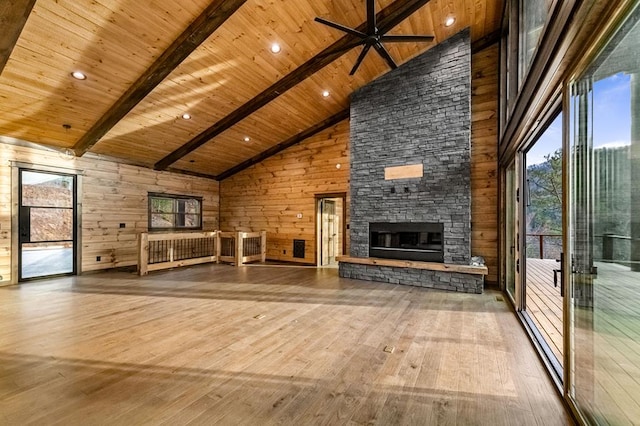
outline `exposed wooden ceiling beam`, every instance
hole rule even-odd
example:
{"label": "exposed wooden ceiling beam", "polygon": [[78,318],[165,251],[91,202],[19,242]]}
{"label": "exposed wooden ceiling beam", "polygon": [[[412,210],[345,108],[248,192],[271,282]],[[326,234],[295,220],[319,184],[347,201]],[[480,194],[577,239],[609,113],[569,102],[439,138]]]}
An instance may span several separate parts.
{"label": "exposed wooden ceiling beam", "polygon": [[347,108],[305,130],[245,161],[225,171],[217,176],[217,180],[221,181],[227,178],[280,152],[285,149],[297,144],[308,138],[349,118],[351,109]]}
{"label": "exposed wooden ceiling beam", "polygon": [[[354,44],[354,40],[361,41],[351,35],[346,35],[290,73],[286,76],[228,115],[220,120],[156,163],[154,168],[161,171],[239,122],[310,76],[314,74],[346,53]],[[420,8],[429,2],[429,0],[397,0],[386,8],[382,10],[376,15],[378,26],[381,32],[386,32],[400,23]],[[366,29],[366,22],[355,29],[363,33]]]}
{"label": "exposed wooden ceiling beam", "polygon": [[218,180],[218,176],[202,173],[186,170],[174,168],[168,168],[164,171],[168,172],[186,175],[213,180]]}
{"label": "exposed wooden ceiling beam", "polygon": [[481,51],[491,46],[500,41],[501,35],[501,30],[497,30],[473,42],[471,47],[472,53],[476,53]]}
{"label": "exposed wooden ceiling beam", "polygon": [[72,148],[77,156],[81,156],[94,145],[130,111],[158,85],[201,44],[223,24],[238,9],[244,4],[247,0],[218,0],[212,2],[138,79],[76,143]]}
{"label": "exposed wooden ceiling beam", "polygon": [[36,1],[37,0],[4,0],[0,2],[0,29],[0,74],[1,74],[9,58]]}

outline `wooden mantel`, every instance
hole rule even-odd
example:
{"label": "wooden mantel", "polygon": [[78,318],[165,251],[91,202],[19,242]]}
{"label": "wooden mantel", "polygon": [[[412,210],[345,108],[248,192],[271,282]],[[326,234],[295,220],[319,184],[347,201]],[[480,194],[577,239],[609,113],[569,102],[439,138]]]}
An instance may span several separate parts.
{"label": "wooden mantel", "polygon": [[336,259],[340,262],[367,265],[407,268],[462,273],[480,275],[488,275],[488,270],[486,266],[477,266],[454,264],[449,264],[434,262],[426,262],[405,260],[387,259],[370,257],[364,258],[345,256],[338,256]]}

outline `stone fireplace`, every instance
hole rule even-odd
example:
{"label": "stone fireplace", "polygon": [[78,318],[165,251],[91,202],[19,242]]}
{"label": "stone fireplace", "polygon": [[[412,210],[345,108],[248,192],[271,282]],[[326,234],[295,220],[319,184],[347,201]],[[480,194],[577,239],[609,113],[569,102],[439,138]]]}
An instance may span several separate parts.
{"label": "stone fireplace", "polygon": [[[442,262],[446,265],[469,265],[471,254],[470,129],[471,125],[471,55],[469,31],[465,30],[355,92],[351,98],[350,171],[350,187],[351,191],[350,256],[355,259],[370,258],[405,259],[411,261]],[[414,270],[340,262],[340,276],[471,292],[482,292],[482,276],[423,270]]]}

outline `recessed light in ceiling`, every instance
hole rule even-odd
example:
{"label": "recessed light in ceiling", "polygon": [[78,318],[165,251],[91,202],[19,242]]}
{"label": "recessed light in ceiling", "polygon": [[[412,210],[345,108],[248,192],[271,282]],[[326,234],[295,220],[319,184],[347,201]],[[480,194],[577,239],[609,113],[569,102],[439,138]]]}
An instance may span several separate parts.
{"label": "recessed light in ceiling", "polygon": [[276,54],[281,52],[281,46],[277,43],[273,43],[270,49],[272,53]]}
{"label": "recessed light in ceiling", "polygon": [[322,96],[326,98],[330,96],[330,92],[328,90],[324,90],[322,93]]}
{"label": "recessed light in ceiling", "polygon": [[251,139],[249,138],[251,137],[245,136],[243,140],[245,141],[243,142],[250,142]]}
{"label": "recessed light in ceiling", "polygon": [[445,22],[445,26],[448,27],[452,26],[455,22],[456,21],[454,17],[452,16],[451,16],[447,18]]}
{"label": "recessed light in ceiling", "polygon": [[71,73],[72,77],[79,80],[84,80],[88,77],[82,72],[80,71],[75,71]]}
{"label": "recessed light in ceiling", "polygon": [[185,114],[182,114],[182,118],[185,120],[189,120],[193,117],[189,114],[187,113],[183,113]]}
{"label": "recessed light in ceiling", "polygon": [[75,158],[75,152],[70,148],[66,148],[59,152],[61,158],[65,160],[70,160]]}

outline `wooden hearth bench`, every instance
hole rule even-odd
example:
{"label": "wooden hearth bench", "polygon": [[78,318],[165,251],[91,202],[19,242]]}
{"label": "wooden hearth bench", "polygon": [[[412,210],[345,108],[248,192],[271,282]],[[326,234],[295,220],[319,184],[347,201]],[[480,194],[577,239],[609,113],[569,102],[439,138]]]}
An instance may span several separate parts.
{"label": "wooden hearth bench", "polygon": [[364,258],[345,256],[338,256],[336,261],[347,263],[393,267],[416,269],[421,269],[437,271],[452,272],[480,275],[488,275],[488,270],[486,266],[477,266],[454,264],[449,264],[434,262],[428,262],[404,260],[377,258],[370,257]]}

